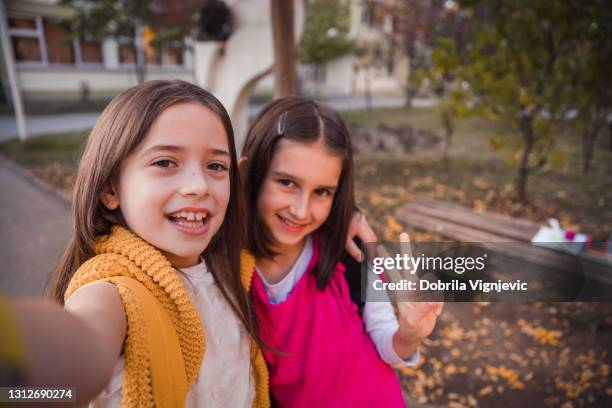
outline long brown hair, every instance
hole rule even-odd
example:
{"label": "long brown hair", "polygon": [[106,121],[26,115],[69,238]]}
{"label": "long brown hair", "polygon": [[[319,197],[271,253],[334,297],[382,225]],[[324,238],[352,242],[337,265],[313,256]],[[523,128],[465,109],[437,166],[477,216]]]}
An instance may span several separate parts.
{"label": "long brown hair", "polygon": [[79,165],[73,193],[72,206],[72,237],[50,283],[50,295],[61,303],[69,282],[79,266],[95,255],[95,244],[98,237],[110,233],[111,227],[116,224],[128,228],[119,210],[109,210],[100,202],[100,194],[107,185],[116,181],[121,163],[143,140],[155,119],[167,108],[178,103],[195,102],[201,104],[217,115],[222,122],[226,132],[231,158],[230,175],[230,198],[224,221],[203,254],[215,279],[223,294],[251,335],[258,340],[255,321],[249,299],[240,280],[240,251],[244,243],[246,222],[243,190],[238,169],[233,131],[229,116],[220,102],[211,94],[199,87],[184,81],[169,81],[150,81],[122,92],[112,100],[102,113],[90,134]]}
{"label": "long brown hair", "polygon": [[352,150],[349,133],[344,122],[338,113],[328,106],[298,96],[292,96],[278,99],[267,105],[256,118],[250,128],[241,155],[247,158],[244,174],[247,207],[251,210],[247,241],[250,249],[256,257],[273,258],[276,254],[272,249],[274,242],[270,232],[257,209],[257,200],[280,140],[285,139],[307,144],[321,142],[334,154],[342,159],[342,168],[338,188],[334,196],[330,214],[319,230],[321,239],[319,260],[313,271],[317,277],[317,287],[322,290],[326,287],[344,250],[350,220],[355,206],[353,184],[353,169]]}

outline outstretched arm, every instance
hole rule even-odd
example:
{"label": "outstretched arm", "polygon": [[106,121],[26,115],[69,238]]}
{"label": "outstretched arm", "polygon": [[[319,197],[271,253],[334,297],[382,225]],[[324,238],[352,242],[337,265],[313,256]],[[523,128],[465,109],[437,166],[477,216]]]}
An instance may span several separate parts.
{"label": "outstretched arm", "polygon": [[25,298],[12,299],[9,304],[18,334],[21,339],[25,356],[22,379],[21,386],[67,386],[76,387],[77,403],[83,404],[98,395],[106,385],[111,377],[113,368],[119,357],[126,330],[125,312],[116,288],[112,284],[87,286],[73,295],[68,311],[56,303],[45,299]]}

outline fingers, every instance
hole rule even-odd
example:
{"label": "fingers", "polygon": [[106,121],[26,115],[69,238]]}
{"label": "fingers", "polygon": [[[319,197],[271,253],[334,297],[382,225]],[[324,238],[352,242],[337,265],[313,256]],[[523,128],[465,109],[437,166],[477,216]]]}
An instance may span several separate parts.
{"label": "fingers", "polygon": [[441,313],[443,308],[444,302],[427,302],[427,306],[429,310],[429,311],[433,312],[436,316],[440,316]]}
{"label": "fingers", "polygon": [[410,238],[408,233],[407,232],[403,232],[399,234],[400,248],[403,254],[404,252],[410,256],[411,256],[411,251]]}
{"label": "fingers", "polygon": [[356,235],[365,243],[369,243],[378,242],[376,235],[370,226],[365,217],[365,216],[361,215],[359,223],[359,229]]}
{"label": "fingers", "polygon": [[349,225],[345,249],[357,262],[362,262],[363,255],[359,247],[355,244],[354,239],[356,236],[366,243],[360,235],[360,228],[362,216],[359,212],[355,212],[352,217]]}
{"label": "fingers", "polygon": [[362,262],[363,258],[363,255],[360,249],[354,241],[350,238],[348,238],[346,242],[345,250],[358,262]]}
{"label": "fingers", "polygon": [[440,316],[442,312],[444,306],[444,302],[433,302],[434,304],[434,312],[436,316]]}
{"label": "fingers", "polygon": [[[400,282],[402,278],[398,270],[394,268],[385,269],[384,275],[388,280],[390,282]],[[386,248],[381,244],[376,246],[376,253],[378,257],[385,258],[389,258],[390,256]],[[393,304],[397,304],[396,291],[386,291],[390,299]]]}
{"label": "fingers", "polygon": [[[399,236],[400,244],[400,249],[402,256],[406,255],[410,258],[412,258],[412,251],[409,234],[405,232],[401,232]],[[406,272],[413,275],[414,277],[414,272],[411,270],[407,270]]]}
{"label": "fingers", "polygon": [[428,315],[433,314],[437,317],[440,316],[443,305],[443,302],[400,302],[398,305],[400,320],[404,320],[407,325],[415,325],[424,320]]}
{"label": "fingers", "polygon": [[355,237],[359,238],[364,243],[376,243],[378,240],[376,235],[368,223],[365,217],[359,212],[355,212],[352,217],[349,227],[345,249],[351,256],[359,262],[363,262],[363,255],[360,249],[353,241]]}
{"label": "fingers", "polygon": [[349,224],[347,236],[347,240],[353,240],[359,230],[359,227],[361,218],[361,214],[357,212],[356,211],[353,215]]}

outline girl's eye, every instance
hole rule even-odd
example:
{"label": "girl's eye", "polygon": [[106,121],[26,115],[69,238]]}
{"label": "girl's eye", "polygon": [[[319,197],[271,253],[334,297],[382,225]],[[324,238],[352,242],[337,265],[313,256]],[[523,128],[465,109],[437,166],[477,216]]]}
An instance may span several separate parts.
{"label": "girl's eye", "polygon": [[171,160],[166,159],[162,159],[155,162],[152,164],[154,165],[161,168],[170,168],[177,167],[177,164]]}
{"label": "girl's eye", "polygon": [[315,194],[319,195],[320,196],[328,196],[332,195],[331,191],[327,189],[323,188],[321,189],[319,189],[315,190]]}
{"label": "girl's eye", "polygon": [[292,187],[296,184],[292,181],[287,179],[281,179],[280,178],[279,183],[286,187]]}
{"label": "girl's eye", "polygon": [[212,171],[217,172],[225,171],[229,170],[228,167],[220,163],[215,162],[213,163],[208,164],[207,168]]}

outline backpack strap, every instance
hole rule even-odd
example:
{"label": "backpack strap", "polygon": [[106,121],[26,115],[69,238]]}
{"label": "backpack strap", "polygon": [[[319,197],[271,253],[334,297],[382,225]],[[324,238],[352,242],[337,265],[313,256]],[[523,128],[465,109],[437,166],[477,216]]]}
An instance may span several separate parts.
{"label": "backpack strap", "polygon": [[[345,251],[341,259],[341,262],[345,268],[345,277],[349,290],[351,300],[357,305],[360,317],[363,317],[363,312],[365,304],[364,298],[365,296],[362,297],[362,293],[367,284],[367,274],[362,274],[361,267],[361,263],[357,261],[349,254]],[[355,237],[354,241],[363,251],[361,240]]]}

